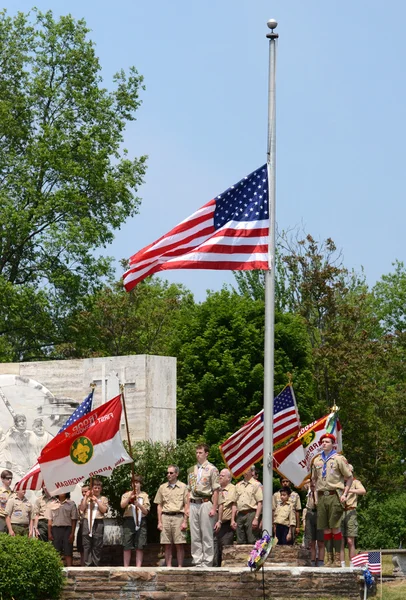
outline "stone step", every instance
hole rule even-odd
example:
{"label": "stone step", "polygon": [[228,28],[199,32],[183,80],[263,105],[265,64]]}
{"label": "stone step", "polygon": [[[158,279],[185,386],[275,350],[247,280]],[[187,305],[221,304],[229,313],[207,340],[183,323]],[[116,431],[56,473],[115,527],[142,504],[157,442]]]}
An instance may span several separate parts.
{"label": "stone step", "polygon": [[140,592],[140,600],[183,600],[187,599],[187,592],[157,592]]}

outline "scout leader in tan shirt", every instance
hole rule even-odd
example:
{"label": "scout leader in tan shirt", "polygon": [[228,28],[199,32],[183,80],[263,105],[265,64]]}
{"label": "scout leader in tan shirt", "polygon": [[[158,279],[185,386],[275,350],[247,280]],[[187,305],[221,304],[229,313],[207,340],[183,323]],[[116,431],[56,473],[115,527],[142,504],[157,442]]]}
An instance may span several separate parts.
{"label": "scout leader in tan shirt", "polygon": [[250,467],[243,474],[244,479],[236,484],[237,508],[237,544],[253,544],[260,536],[259,520],[262,511],[263,497],[262,487],[260,483],[252,477],[252,472]]}
{"label": "scout leader in tan shirt", "polygon": [[[323,529],[325,542],[332,539],[335,552],[334,567],[341,567],[340,553],[342,536],[341,531],[341,521],[345,503],[348,498],[348,492],[352,484],[353,478],[351,470],[345,457],[338,454],[334,447],[336,440],[334,435],[327,433],[320,438],[322,449],[321,454],[317,455],[313,461],[312,468],[311,488],[316,493],[317,507],[317,529]],[[319,560],[324,562],[324,548],[320,548]]]}
{"label": "scout leader in tan shirt", "polygon": [[227,469],[223,469],[220,473],[219,479],[220,481],[218,520],[215,526],[215,530],[217,538],[217,560],[216,565],[221,567],[222,561],[222,555],[224,546],[233,544],[234,532],[237,526],[236,521],[236,512],[237,512],[235,487],[231,482],[231,472]]}
{"label": "scout leader in tan shirt", "polygon": [[7,533],[7,528],[5,518],[6,517],[5,508],[8,500],[12,494],[11,486],[12,476],[13,478],[12,472],[6,469],[1,472],[0,498],[0,533]]}
{"label": "scout leader in tan shirt", "polygon": [[184,544],[186,543],[187,515],[189,511],[188,498],[188,490],[186,485],[178,480],[179,468],[177,465],[169,465],[167,469],[167,483],[162,484],[159,488],[154,500],[157,505],[158,521],[158,529],[161,531],[160,542],[165,548],[165,562],[168,567],[172,566],[172,543],[176,547],[178,567],[182,567],[184,560]]}
{"label": "scout leader in tan shirt", "polygon": [[8,532],[10,536],[21,535],[32,535],[32,505],[28,501],[24,494],[24,490],[20,490],[15,495],[11,496],[7,502],[5,510],[6,518],[5,516]]}
{"label": "scout leader in tan shirt", "polygon": [[220,486],[219,481],[219,474],[217,468],[207,460],[209,452],[209,446],[206,444],[200,444],[196,446],[196,452],[197,464],[188,470],[188,483],[190,510],[191,551],[195,567],[210,567],[213,565],[214,553],[214,533],[213,529],[217,518],[218,495]]}

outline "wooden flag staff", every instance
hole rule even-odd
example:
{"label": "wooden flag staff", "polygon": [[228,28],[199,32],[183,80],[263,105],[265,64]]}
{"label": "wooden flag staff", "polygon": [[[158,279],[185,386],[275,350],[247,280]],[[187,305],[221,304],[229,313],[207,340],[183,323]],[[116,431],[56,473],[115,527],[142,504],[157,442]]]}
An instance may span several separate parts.
{"label": "wooden flag staff", "polygon": [[[129,454],[132,460],[131,467],[131,479],[133,492],[135,497],[132,501],[133,505],[137,500],[136,488],[135,477],[135,473],[134,460],[130,435],[130,432],[128,422],[127,412],[124,393],[124,385],[120,383],[120,389],[123,407],[124,413],[125,422],[127,434],[127,438]],[[135,521],[137,528],[139,525],[139,520],[138,511],[139,510],[135,509]]]}

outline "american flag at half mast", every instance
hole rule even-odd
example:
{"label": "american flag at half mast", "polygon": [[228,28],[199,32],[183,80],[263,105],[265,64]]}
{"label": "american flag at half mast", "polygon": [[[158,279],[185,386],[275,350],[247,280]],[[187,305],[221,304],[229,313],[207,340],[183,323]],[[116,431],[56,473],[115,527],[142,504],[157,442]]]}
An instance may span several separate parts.
{"label": "american flag at half mast", "polygon": [[209,202],[158,240],[141,250],[130,258],[130,266],[123,278],[125,287],[128,292],[146,277],[160,271],[174,269],[198,269],[237,270],[268,269],[268,243],[269,227],[267,167],[264,165]]}
{"label": "american flag at half mast", "polygon": [[[261,459],[263,455],[263,437],[264,433],[263,420],[263,415],[264,411],[262,410],[243,425],[244,426],[219,446],[227,466],[235,477],[237,477],[253,464]],[[288,384],[274,400],[274,421],[273,436],[274,444],[279,443],[295,435],[300,430],[300,421],[292,385]]]}
{"label": "american flag at half mast", "polygon": [[[40,490],[43,483],[43,479],[40,466],[37,462],[16,484],[13,491],[24,490]],[[91,412],[94,392],[94,388],[85,399],[75,410],[60,429],[58,434],[64,431],[69,426],[81,417]],[[45,447],[42,451],[47,447]]]}

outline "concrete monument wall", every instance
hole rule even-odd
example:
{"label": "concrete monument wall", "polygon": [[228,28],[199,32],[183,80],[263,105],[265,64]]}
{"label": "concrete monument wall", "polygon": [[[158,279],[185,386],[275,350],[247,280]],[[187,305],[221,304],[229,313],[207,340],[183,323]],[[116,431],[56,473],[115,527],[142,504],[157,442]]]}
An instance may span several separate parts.
{"label": "concrete monument wall", "polygon": [[[176,440],[176,359],[171,357],[140,355],[71,360],[18,363],[0,363],[0,469],[7,468],[12,470],[16,479],[23,475],[35,462],[43,446],[54,436],[65,421],[90,391],[90,383],[96,383],[93,406],[95,408],[119,394],[119,385],[123,383],[132,442],[146,440],[166,442]],[[123,415],[121,429],[123,439],[127,439]]]}

